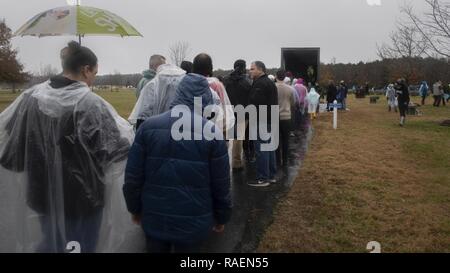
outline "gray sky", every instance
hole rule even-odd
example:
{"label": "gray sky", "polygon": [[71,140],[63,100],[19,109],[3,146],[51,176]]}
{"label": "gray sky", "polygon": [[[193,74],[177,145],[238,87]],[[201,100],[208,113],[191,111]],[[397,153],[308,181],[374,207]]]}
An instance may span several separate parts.
{"label": "gray sky", "polygon": [[[330,62],[334,56],[337,62],[349,62],[370,61],[376,59],[376,42],[385,42],[400,15],[399,8],[406,0],[381,0],[381,6],[369,6],[367,2],[376,2],[380,0],[142,0],[81,0],[84,5],[106,9],[121,16],[134,26],[143,34],[145,38],[88,37],[83,40],[83,44],[91,48],[99,58],[99,74],[112,73],[116,70],[122,73],[140,72],[148,66],[148,59],[151,54],[159,53],[167,56],[169,46],[177,41],[188,41],[191,47],[190,60],[199,52],[209,53],[213,58],[215,68],[229,69],[237,58],[242,58],[250,62],[254,60],[263,60],[268,67],[278,67],[280,63],[280,47],[321,47],[321,62]],[[13,38],[13,46],[19,49],[19,58],[24,64],[27,71],[36,72],[43,65],[50,64],[59,68],[59,50],[68,42],[76,37],[57,37],[37,38],[33,37]],[[15,31],[30,18],[38,13],[52,8],[66,5],[66,0],[0,0],[0,18],[4,17],[10,27]],[[424,0],[407,0],[413,3],[418,11],[424,8]]]}

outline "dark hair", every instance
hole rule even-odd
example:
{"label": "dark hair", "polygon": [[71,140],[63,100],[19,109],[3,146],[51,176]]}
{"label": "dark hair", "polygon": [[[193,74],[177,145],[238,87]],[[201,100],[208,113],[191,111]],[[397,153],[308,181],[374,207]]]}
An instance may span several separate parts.
{"label": "dark hair", "polygon": [[189,61],[183,61],[180,66],[181,69],[185,70],[187,74],[192,73],[193,69],[193,63]]}
{"label": "dark hair", "polygon": [[73,73],[78,74],[83,66],[89,66],[91,70],[94,67],[98,64],[98,60],[96,56],[89,48],[81,46],[78,42],[73,41],[68,44],[68,49],[67,54],[63,62],[63,67],[64,71]]}
{"label": "dark hair", "polygon": [[194,58],[193,67],[193,73],[199,74],[205,76],[205,77],[212,76],[213,72],[213,66],[211,57],[207,54],[203,53],[201,53]]}
{"label": "dark hair", "polygon": [[259,69],[263,71],[265,74],[266,72],[266,68],[265,64],[261,61],[255,61],[253,64]]}
{"label": "dark hair", "polygon": [[286,77],[286,71],[283,69],[279,69],[276,74],[277,79],[281,81],[283,81]]}
{"label": "dark hair", "polygon": [[246,71],[246,64],[245,60],[239,59],[240,60],[236,60],[234,64],[234,70],[241,73],[245,73]]}

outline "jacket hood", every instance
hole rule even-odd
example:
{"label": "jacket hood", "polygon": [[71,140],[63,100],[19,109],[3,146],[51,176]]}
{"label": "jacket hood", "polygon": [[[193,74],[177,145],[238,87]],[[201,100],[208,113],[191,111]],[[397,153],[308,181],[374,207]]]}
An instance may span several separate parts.
{"label": "jacket hood", "polygon": [[186,71],[185,71],[178,67],[174,65],[170,64],[163,64],[158,67],[157,72],[158,75],[177,76],[181,76],[186,74]]}
{"label": "jacket hood", "polygon": [[185,105],[192,109],[194,108],[194,97],[202,97],[202,109],[209,105],[214,104],[210,88],[206,77],[196,74],[187,74],[182,80],[177,88],[175,98],[171,105],[171,109],[172,108],[177,105]]}
{"label": "jacket hood", "polygon": [[156,74],[156,71],[152,70],[146,70],[142,72],[143,76],[143,77],[150,80],[154,78]]}

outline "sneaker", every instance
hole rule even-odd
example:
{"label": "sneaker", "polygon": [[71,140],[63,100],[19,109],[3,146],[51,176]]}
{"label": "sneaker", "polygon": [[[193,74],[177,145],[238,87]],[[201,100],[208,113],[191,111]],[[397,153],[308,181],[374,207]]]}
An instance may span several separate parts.
{"label": "sneaker", "polygon": [[271,184],[276,184],[278,181],[274,178],[272,179],[270,179],[266,182],[269,182]]}
{"label": "sneaker", "polygon": [[270,185],[270,183],[266,181],[262,180],[258,180],[254,182],[249,182],[248,184],[249,186],[258,187],[266,187]]}

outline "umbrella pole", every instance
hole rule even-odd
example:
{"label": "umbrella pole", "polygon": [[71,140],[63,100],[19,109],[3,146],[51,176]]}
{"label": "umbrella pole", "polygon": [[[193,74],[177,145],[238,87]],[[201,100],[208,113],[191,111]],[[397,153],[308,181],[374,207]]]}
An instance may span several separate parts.
{"label": "umbrella pole", "polygon": [[[81,34],[77,35],[80,37],[78,37],[79,39],[79,43],[81,46]],[[80,0],[77,0],[77,7],[80,6]]]}

